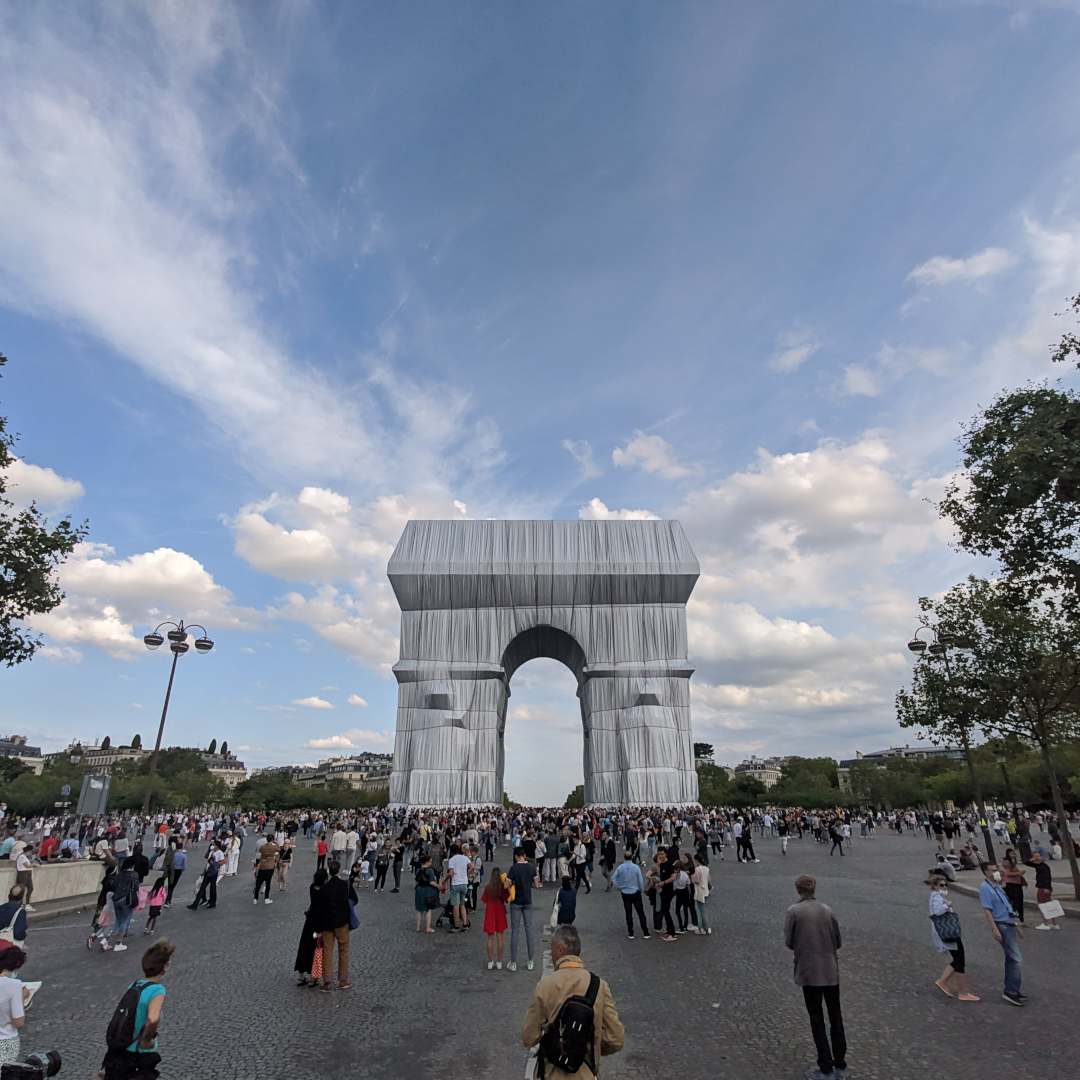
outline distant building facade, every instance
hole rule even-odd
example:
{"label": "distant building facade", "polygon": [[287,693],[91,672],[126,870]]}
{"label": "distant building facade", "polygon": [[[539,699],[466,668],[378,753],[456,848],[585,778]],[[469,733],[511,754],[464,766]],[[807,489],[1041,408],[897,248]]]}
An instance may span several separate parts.
{"label": "distant building facade", "polygon": [[393,754],[364,753],[347,757],[333,758],[322,761],[317,765],[301,768],[295,778],[297,783],[310,788],[324,788],[335,782],[342,782],[354,790],[375,790],[379,788],[388,787],[393,766]]}
{"label": "distant building facade", "polygon": [[41,753],[40,747],[29,745],[26,737],[21,735],[12,735],[0,738],[0,757],[14,758],[38,775],[42,773],[45,761]]}
{"label": "distant building facade", "polygon": [[234,788],[247,779],[247,770],[243,762],[239,761],[235,754],[228,752],[223,754],[219,753],[200,752],[201,757],[209,772],[224,783],[229,789]]}
{"label": "distant building facade", "polygon": [[861,763],[868,763],[882,769],[886,768],[889,759],[939,760],[963,760],[963,750],[955,747],[925,746],[910,747],[906,744],[901,747],[893,747],[864,754],[857,750],[855,758],[840,760],[837,771],[839,790],[846,792],[851,792],[850,772],[852,768]]}
{"label": "distant building facade", "polygon": [[65,750],[44,755],[48,764],[69,761],[80,766],[93,773],[108,774],[115,765],[141,761],[149,753],[140,747],[117,745],[85,744],[77,741],[70,744]]}
{"label": "distant building facade", "polygon": [[734,777],[747,776],[757,780],[767,789],[774,787],[780,779],[787,758],[781,757],[771,757],[762,759],[756,756],[752,756],[734,767]]}

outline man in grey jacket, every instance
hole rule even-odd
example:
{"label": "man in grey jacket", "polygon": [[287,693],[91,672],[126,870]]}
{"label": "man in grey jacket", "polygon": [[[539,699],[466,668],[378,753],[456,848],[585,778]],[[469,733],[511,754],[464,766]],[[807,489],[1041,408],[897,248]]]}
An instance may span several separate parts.
{"label": "man in grey jacket", "polygon": [[[831,908],[815,899],[816,879],[803,875],[794,882],[800,900],[787,909],[785,924],[785,943],[794,953],[794,981],[802,988],[817,1051],[818,1069],[807,1072],[807,1080],[821,1080],[844,1075],[846,1070],[846,1041],[840,1005],[837,952],[841,945],[839,926]],[[823,1012],[823,1002],[828,1011],[829,1029],[827,1034]]]}

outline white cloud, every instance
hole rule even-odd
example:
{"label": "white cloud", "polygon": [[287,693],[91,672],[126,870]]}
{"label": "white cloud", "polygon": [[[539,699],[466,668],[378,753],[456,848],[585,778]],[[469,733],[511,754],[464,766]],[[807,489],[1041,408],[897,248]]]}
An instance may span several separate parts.
{"label": "white cloud", "polygon": [[1016,260],[1007,250],[997,247],[988,247],[966,258],[955,258],[944,256],[935,256],[916,266],[908,275],[908,280],[923,286],[938,286],[961,282],[972,282],[995,275],[1012,266]]}
{"label": "white cloud", "polygon": [[843,392],[849,395],[875,397],[881,394],[882,388],[878,376],[865,366],[858,364],[850,364],[845,367],[843,376],[842,385]]}
{"label": "white cloud", "polygon": [[11,462],[3,477],[8,486],[7,495],[16,506],[23,507],[35,502],[45,513],[65,509],[84,495],[84,487],[79,481],[62,477],[51,468],[33,465],[15,457]]}
{"label": "white cloud", "polygon": [[775,372],[788,373],[795,371],[822,348],[822,344],[816,335],[806,329],[794,329],[780,336],[776,352],[768,364]]}
{"label": "white cloud", "polygon": [[357,693],[350,693],[347,699],[347,703],[352,706],[366,708],[368,704],[367,700]]}
{"label": "white cloud", "polygon": [[291,704],[297,706],[311,709],[322,710],[329,710],[335,708],[332,703],[320,697],[314,695],[292,700]]}
{"label": "white cloud", "polygon": [[579,508],[578,517],[583,520],[656,520],[659,516],[648,510],[642,509],[610,509],[599,498],[595,497],[586,504]]}
{"label": "white cloud", "polygon": [[353,728],[337,734],[311,739],[304,743],[305,748],[326,750],[331,749],[354,750],[375,747],[381,748],[393,745],[394,737],[392,733],[366,729]]}
{"label": "white cloud", "polygon": [[[91,603],[81,603],[69,597],[57,609],[33,619],[33,628],[44,634],[47,642],[60,644],[73,649],[77,646],[94,646],[116,659],[132,659],[146,649],[140,638],[135,635],[134,628],[130,622],[124,621],[115,607],[108,605],[95,609]],[[52,653],[53,658],[70,659],[70,653]]]}
{"label": "white cloud", "polygon": [[302,489],[297,497],[298,504],[316,511],[327,516],[338,517],[349,513],[351,507],[350,500],[346,496],[325,488],[308,486]]}
{"label": "white cloud", "polygon": [[585,480],[594,479],[602,475],[603,470],[596,464],[591,444],[585,440],[575,440],[565,437],[560,445],[577,463],[580,469],[581,479]]}
{"label": "white cloud", "polygon": [[687,476],[694,472],[691,468],[679,462],[672,446],[660,436],[647,434],[637,430],[624,447],[615,447],[612,452],[612,461],[617,467],[638,468],[647,473],[657,475],[665,479],[679,479]]}
{"label": "white cloud", "polygon": [[326,534],[314,528],[290,530],[270,521],[262,514],[252,511],[240,513],[232,523],[236,553],[255,568],[283,580],[306,581],[327,581],[341,575],[345,569],[345,563]]}

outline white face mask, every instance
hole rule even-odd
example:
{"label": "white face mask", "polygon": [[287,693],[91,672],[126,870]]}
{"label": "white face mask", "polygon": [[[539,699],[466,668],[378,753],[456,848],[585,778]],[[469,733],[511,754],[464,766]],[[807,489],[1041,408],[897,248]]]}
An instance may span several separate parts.
{"label": "white face mask", "polygon": [[991,874],[992,879],[996,882],[1001,882],[1002,878],[1001,872],[996,870]]}

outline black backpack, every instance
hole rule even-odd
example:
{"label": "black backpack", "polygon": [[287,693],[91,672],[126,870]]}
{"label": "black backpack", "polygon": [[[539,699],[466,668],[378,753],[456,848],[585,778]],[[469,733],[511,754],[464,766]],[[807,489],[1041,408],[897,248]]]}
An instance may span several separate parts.
{"label": "black backpack", "polygon": [[135,1029],[136,1013],[143,989],[147,984],[146,980],[137,980],[128,987],[116,1008],[107,1028],[106,1035],[107,1046],[111,1050],[125,1050],[136,1040],[138,1033]]}
{"label": "black backpack", "polygon": [[586,1063],[595,1075],[594,1048],[595,1033],[594,1018],[594,1008],[600,985],[600,978],[591,972],[588,988],[584,995],[572,995],[563,1002],[555,1019],[542,1036],[540,1042],[540,1076],[544,1077],[544,1063],[550,1064],[568,1074],[574,1074]]}

